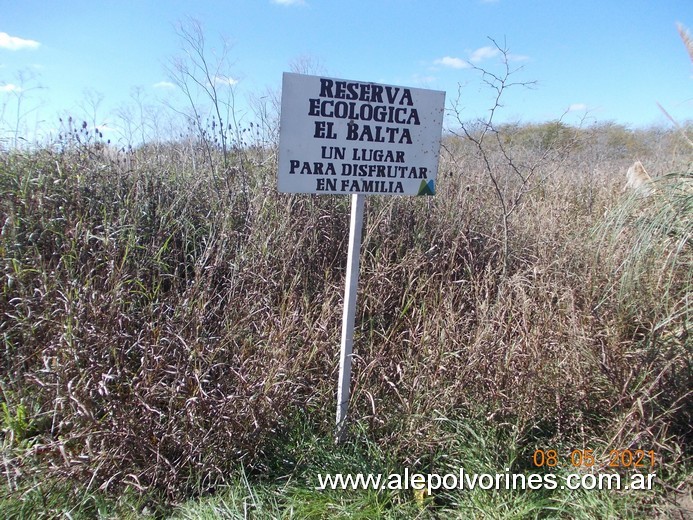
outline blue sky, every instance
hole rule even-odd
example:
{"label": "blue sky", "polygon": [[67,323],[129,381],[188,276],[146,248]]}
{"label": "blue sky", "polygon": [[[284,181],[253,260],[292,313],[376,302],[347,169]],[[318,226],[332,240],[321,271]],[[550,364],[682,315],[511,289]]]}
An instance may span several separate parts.
{"label": "blue sky", "polygon": [[181,49],[174,25],[192,16],[204,27],[208,47],[220,50],[222,36],[232,43],[228,75],[233,81],[238,110],[246,122],[252,119],[246,99],[281,86],[282,73],[298,61],[311,62],[315,70],[332,77],[445,90],[448,106],[456,99],[459,85],[463,120],[486,115],[493,97],[470,64],[497,71],[500,59],[489,37],[508,49],[511,66],[522,68],[511,77],[518,82],[537,81],[533,89],[514,87],[507,91],[499,119],[533,122],[557,119],[567,112],[566,121],[575,122],[586,115],[588,121],[612,121],[633,127],[669,123],[656,104],[660,103],[678,121],[693,120],[693,67],[675,27],[678,21],[693,31],[693,2],[689,0],[494,0],[167,0],[0,0],[0,108],[6,130],[16,122],[16,103],[21,92],[22,124],[27,127],[55,128],[58,114],[86,118],[91,100],[102,98],[97,110],[98,125],[116,125],[112,114],[132,101],[133,88],[140,88],[140,98],[155,107],[164,99],[181,101],[170,87],[165,64]]}

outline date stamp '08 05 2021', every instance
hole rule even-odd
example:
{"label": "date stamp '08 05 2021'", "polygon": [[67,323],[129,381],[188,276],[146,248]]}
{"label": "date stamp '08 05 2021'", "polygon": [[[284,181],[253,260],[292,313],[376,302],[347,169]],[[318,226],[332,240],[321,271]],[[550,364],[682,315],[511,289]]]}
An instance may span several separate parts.
{"label": "date stamp '08 05 2021'", "polygon": [[564,466],[576,468],[590,468],[596,466],[602,466],[615,469],[640,469],[645,470],[654,468],[656,463],[656,456],[654,450],[632,449],[613,449],[599,457],[590,449],[574,449],[567,455],[561,455],[557,450],[551,449],[546,450],[538,449],[533,453],[532,462],[535,467],[555,468]]}

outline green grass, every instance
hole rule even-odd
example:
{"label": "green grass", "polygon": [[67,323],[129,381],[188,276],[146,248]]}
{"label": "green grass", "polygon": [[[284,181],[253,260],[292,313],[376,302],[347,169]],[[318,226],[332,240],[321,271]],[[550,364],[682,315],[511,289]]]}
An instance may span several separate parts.
{"label": "green grass", "polygon": [[[270,467],[237,469],[226,483],[196,498],[166,506],[130,490],[116,500],[96,490],[88,491],[62,483],[36,482],[0,499],[0,513],[5,518],[49,518],[57,516],[76,518],[169,518],[173,519],[268,518],[326,519],[331,518],[518,518],[651,518],[663,510],[661,498],[664,491],[659,483],[652,491],[578,490],[560,489],[560,484],[567,474],[576,471],[564,462],[556,470],[556,489],[446,490],[433,491],[431,496],[419,496],[412,490],[318,489],[318,474],[355,473],[405,474],[405,467],[391,459],[387,451],[373,444],[364,429],[356,429],[348,445],[335,446],[331,438],[321,437],[307,429],[296,429],[291,437],[279,440],[275,459],[266,461]],[[549,468],[538,469],[520,454],[524,448],[513,443],[512,438],[480,418],[451,420],[438,418],[449,438],[435,453],[426,454],[407,470],[411,473],[458,473],[461,467],[468,473],[501,473],[543,474]],[[571,450],[558,447],[560,453],[567,454]],[[686,472],[683,467],[677,478],[682,478]]]}

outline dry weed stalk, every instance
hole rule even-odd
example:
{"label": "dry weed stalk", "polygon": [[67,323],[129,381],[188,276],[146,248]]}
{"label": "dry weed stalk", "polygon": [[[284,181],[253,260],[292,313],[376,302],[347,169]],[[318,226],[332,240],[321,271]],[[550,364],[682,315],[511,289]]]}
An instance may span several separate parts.
{"label": "dry weed stalk", "polygon": [[690,34],[687,28],[680,23],[677,23],[677,29],[682,40],[685,46],[689,56],[693,63],[693,39]]}
{"label": "dry weed stalk", "polygon": [[629,189],[644,196],[651,195],[654,191],[653,183],[651,178],[640,161],[636,161],[627,171],[626,176],[626,184],[621,192],[626,193]]}

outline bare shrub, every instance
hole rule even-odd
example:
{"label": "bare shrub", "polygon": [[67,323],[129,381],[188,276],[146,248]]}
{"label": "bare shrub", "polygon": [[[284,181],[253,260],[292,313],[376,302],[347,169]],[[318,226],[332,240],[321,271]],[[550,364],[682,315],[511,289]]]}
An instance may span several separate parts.
{"label": "bare shrub", "polygon": [[[560,119],[537,128],[518,129],[516,124],[503,126],[496,121],[502,106],[502,101],[508,90],[519,87],[528,88],[534,85],[532,81],[516,82],[515,77],[522,67],[513,68],[509,50],[490,39],[501,57],[499,70],[484,69],[472,63],[468,65],[479,73],[483,84],[492,94],[493,100],[487,116],[474,121],[464,121],[462,104],[462,85],[458,90],[458,95],[450,110],[458,128],[450,131],[456,137],[462,137],[470,143],[474,153],[495,197],[495,204],[502,231],[502,275],[507,274],[512,259],[511,240],[512,220],[523,206],[528,194],[540,189],[545,181],[562,162],[576,145],[577,130],[564,124]],[[528,143],[522,142],[528,137],[532,140]]]}

